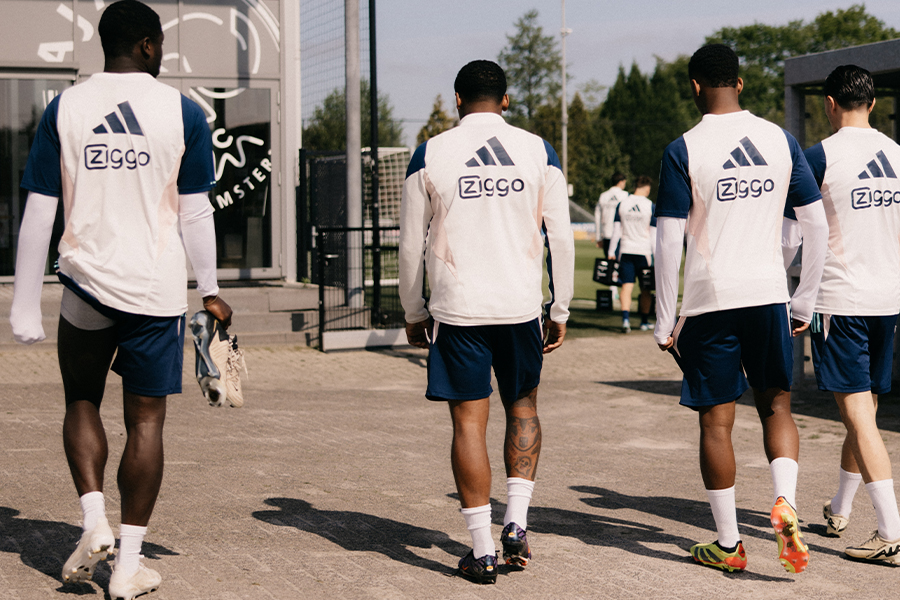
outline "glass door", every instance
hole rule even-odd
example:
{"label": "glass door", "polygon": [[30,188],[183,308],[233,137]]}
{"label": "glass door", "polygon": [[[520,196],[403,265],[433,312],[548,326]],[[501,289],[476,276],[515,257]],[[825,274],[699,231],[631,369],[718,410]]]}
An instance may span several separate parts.
{"label": "glass door", "polygon": [[[19,227],[24,210],[27,192],[20,187],[31,145],[44,110],[53,98],[73,83],[75,76],[62,76],[58,78],[39,74],[16,74],[0,74],[0,281],[7,282],[12,281],[14,275]],[[60,201],[56,223],[51,240],[49,256],[45,274],[51,275],[51,267],[58,257],[58,243],[63,231],[62,203]]]}
{"label": "glass door", "polygon": [[281,278],[279,222],[282,210],[280,179],[279,132],[277,97],[278,83],[265,81],[244,82],[241,86],[235,81],[184,81],[182,92],[203,107],[212,134],[217,186],[210,194],[216,226],[219,279]]}

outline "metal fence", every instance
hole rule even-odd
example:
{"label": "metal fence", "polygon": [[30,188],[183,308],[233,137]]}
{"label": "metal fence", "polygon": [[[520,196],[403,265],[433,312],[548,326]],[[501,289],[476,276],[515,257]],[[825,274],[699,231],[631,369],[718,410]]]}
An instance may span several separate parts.
{"label": "metal fence", "polygon": [[[323,349],[324,331],[403,328],[405,321],[399,298],[399,226],[383,227],[314,227],[315,251],[317,262],[317,280],[319,284],[319,348]],[[350,271],[352,263],[361,265],[362,273]],[[353,252],[362,257],[357,261],[349,260]]]}

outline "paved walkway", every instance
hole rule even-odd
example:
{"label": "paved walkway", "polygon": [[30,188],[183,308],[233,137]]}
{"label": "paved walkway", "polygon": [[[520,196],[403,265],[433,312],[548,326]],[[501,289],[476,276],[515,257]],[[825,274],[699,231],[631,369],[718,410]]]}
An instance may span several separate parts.
{"label": "paved walkway", "polygon": [[[322,354],[310,349],[281,346],[247,348],[251,379],[245,383],[246,406],[240,410],[208,408],[191,376],[192,350],[185,375],[185,394],[170,399],[166,436],[166,475],[143,551],[149,564],[163,574],[163,586],[150,599],[187,600],[211,599],[426,598],[767,598],[887,598],[897,595],[900,569],[845,561],[840,552],[848,542],[861,542],[875,526],[874,511],[861,490],[845,540],[825,537],[820,511],[836,483],[842,428],[832,401],[806,384],[795,403],[802,443],[798,504],[813,557],[808,571],[795,577],[782,571],[768,520],[772,489],[755,411],[745,399],[740,402],[734,436],[738,459],[737,501],[742,534],[749,556],[748,572],[729,575],[693,564],[687,553],[690,544],[713,540],[713,526],[697,464],[696,415],[676,405],[680,378],[672,359],[656,349],[649,334],[634,334],[572,340],[547,358],[539,403],[545,436],[529,530],[535,558],[524,573],[502,570],[497,585],[478,587],[451,574],[470,543],[456,502],[449,464],[450,426],[446,407],[424,400],[425,354],[417,350]],[[61,585],[58,571],[80,534],[78,504],[63,455],[60,433],[63,405],[54,349],[0,352],[0,384],[5,395],[0,410],[0,600],[104,596],[110,569],[101,564],[93,584]],[[118,377],[111,375],[104,413],[112,458],[107,469],[109,520],[119,523],[115,471],[124,441]],[[494,472],[495,536],[499,535],[505,496],[501,448],[503,422],[498,401],[488,433]],[[900,464],[900,412],[894,398],[883,399],[884,437],[896,464]]]}

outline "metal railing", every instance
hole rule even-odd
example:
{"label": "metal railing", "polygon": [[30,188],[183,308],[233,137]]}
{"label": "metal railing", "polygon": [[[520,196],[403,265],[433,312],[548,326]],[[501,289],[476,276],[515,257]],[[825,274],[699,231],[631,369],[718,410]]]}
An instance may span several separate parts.
{"label": "metal railing", "polygon": [[399,298],[399,226],[385,227],[314,227],[315,253],[317,260],[317,282],[319,286],[319,348],[323,349],[324,332],[360,329],[390,329],[404,326],[404,315]]}

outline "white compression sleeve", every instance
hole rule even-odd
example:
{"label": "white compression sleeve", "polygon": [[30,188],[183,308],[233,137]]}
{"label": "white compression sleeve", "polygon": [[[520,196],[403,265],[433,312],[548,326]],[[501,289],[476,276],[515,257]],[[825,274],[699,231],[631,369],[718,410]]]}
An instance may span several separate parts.
{"label": "white compression sleeve", "polygon": [[40,302],[43,278],[53,226],[57,210],[58,198],[29,192],[19,233],[14,284],[14,295],[10,315],[10,321],[14,338],[18,343],[31,344],[46,339],[43,328]]}
{"label": "white compression sleeve", "polygon": [[799,247],[802,242],[802,231],[800,225],[795,219],[783,218],[782,237],[781,242],[785,269],[789,268],[793,262]]}
{"label": "white compression sleeve", "polygon": [[217,284],[216,267],[216,244],[215,229],[213,217],[214,210],[206,193],[179,195],[179,217],[182,240],[187,255],[193,269],[197,284],[198,291],[202,297],[214,296],[218,294],[219,288]]}
{"label": "white compression sleeve", "polygon": [[654,332],[654,339],[659,344],[664,344],[674,331],[676,319],[676,308],[679,284],[679,274],[686,221],[685,219],[670,217],[661,217],[657,219],[655,266],[656,292],[657,304],[656,303],[657,320]]}
{"label": "white compression sleeve", "polygon": [[807,324],[811,321],[818,289],[821,281],[826,256],[829,233],[828,224],[822,201],[818,201],[808,205],[794,208],[800,226],[803,241],[802,252],[802,266],[800,282],[791,299],[791,317]]}
{"label": "white compression sleeve", "polygon": [[612,237],[610,241],[609,250],[617,259],[621,257],[617,252],[617,247],[621,240],[622,230],[622,226],[620,221],[614,222],[613,231]]}

